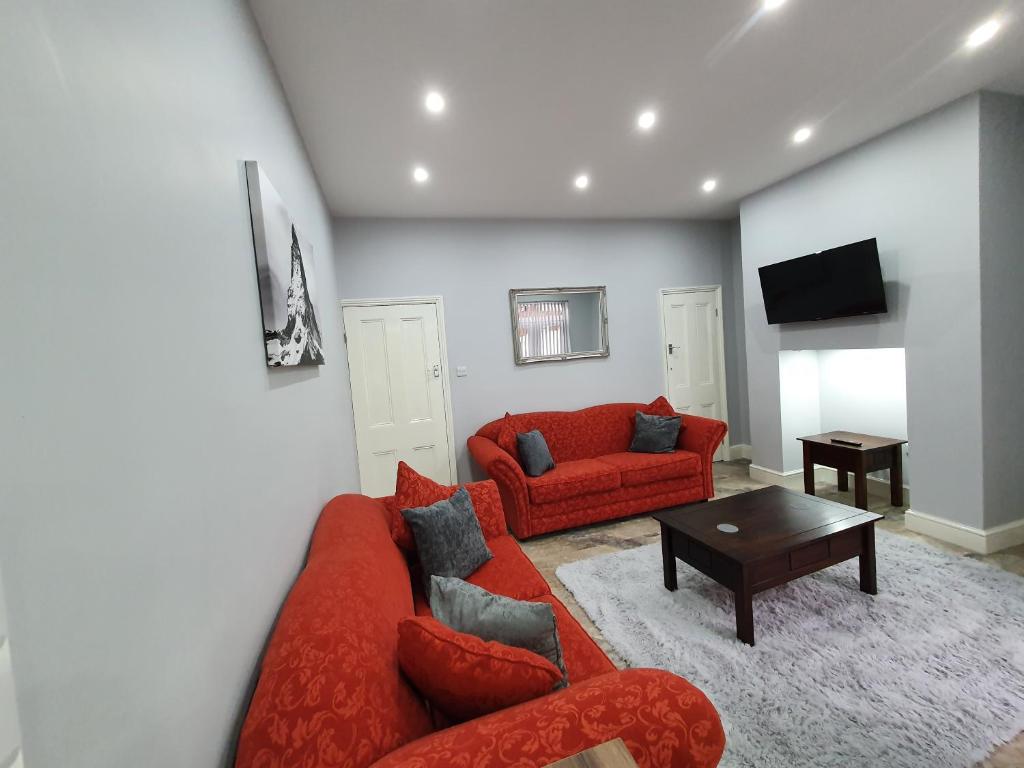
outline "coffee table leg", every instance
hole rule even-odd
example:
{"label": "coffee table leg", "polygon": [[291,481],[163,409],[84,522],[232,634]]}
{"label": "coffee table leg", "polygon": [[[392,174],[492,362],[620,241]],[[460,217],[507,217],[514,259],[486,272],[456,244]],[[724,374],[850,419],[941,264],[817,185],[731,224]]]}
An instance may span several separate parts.
{"label": "coffee table leg", "polygon": [[749,580],[748,575],[744,573],[734,593],[737,631],[737,638],[750,646],[754,646],[754,628],[752,610],[752,598],[753,594]]}
{"label": "coffee table leg", "polygon": [[874,525],[874,523],[861,527],[862,546],[859,558],[860,582],[860,590],[868,594],[877,595],[877,589]]}
{"label": "coffee table leg", "polygon": [[664,523],[661,523],[661,535],[663,562],[664,580],[664,585],[667,590],[674,591],[677,589],[677,568],[676,559],[672,548],[671,531]]}

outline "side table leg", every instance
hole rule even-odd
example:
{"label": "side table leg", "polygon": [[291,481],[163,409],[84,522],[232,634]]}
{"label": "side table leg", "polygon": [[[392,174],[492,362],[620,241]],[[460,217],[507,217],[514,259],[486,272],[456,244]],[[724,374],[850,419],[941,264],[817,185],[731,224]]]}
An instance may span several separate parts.
{"label": "side table leg", "polygon": [[904,503],[903,492],[902,467],[902,445],[897,445],[892,448],[893,453],[892,457],[890,473],[890,482],[891,504],[895,507],[902,507]]}
{"label": "side table leg", "polygon": [[837,486],[839,491],[846,492],[849,488],[849,476],[847,471],[839,469],[837,472]]}
{"label": "side table leg", "polygon": [[677,566],[672,544],[671,536],[672,532],[665,523],[661,523],[661,537],[663,561],[664,583],[665,588],[670,591],[675,591],[677,588]]}
{"label": "side table leg", "polygon": [[814,478],[814,465],[811,454],[811,445],[807,442],[803,442],[803,459],[804,489],[805,493],[811,495],[815,495]]}
{"label": "side table leg", "polygon": [[866,468],[864,455],[860,454],[854,476],[855,486],[855,507],[865,510],[868,509],[866,479]]}
{"label": "side table leg", "polygon": [[860,590],[868,594],[877,595],[877,588],[874,523],[861,527],[861,553],[859,557],[860,583]]}

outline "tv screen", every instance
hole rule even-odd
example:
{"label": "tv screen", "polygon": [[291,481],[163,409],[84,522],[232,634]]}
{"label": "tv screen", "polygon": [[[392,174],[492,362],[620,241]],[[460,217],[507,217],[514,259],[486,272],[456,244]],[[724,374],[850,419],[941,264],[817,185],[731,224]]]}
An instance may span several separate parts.
{"label": "tv screen", "polygon": [[876,240],[870,239],[758,268],[768,323],[775,324],[884,313],[887,308]]}

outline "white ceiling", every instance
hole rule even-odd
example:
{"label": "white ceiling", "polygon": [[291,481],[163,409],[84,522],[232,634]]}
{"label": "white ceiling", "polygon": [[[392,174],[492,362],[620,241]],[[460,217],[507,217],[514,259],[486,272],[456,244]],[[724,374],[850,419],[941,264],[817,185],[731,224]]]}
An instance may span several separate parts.
{"label": "white ceiling", "polygon": [[[984,87],[1024,93],[1024,0],[790,0],[778,11],[764,13],[756,0],[250,0],[332,212],[341,216],[430,217],[720,217],[735,214],[740,198],[960,96]],[[1004,26],[992,43],[969,54],[962,46],[967,33],[994,15]],[[422,106],[424,92],[433,85],[445,93],[449,107],[441,119],[428,116]],[[646,105],[657,108],[660,120],[650,135],[637,132],[634,117]],[[791,133],[803,123],[815,126],[815,136],[801,147],[790,144]],[[572,188],[572,178],[583,168],[591,174],[591,188],[583,195]],[[410,181],[415,162],[430,168],[431,180],[421,188]],[[713,196],[700,191],[701,182],[712,175],[720,180]]]}

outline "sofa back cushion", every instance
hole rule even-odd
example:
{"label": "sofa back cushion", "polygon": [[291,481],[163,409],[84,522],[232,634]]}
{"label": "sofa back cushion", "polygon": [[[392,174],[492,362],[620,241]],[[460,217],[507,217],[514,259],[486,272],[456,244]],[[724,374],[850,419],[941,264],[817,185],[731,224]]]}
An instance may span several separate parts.
{"label": "sofa back cushion", "polygon": [[[628,451],[633,436],[636,411],[648,409],[647,403],[615,403],[595,406],[575,411],[553,411],[518,414],[508,417],[515,426],[516,432],[527,432],[536,428],[543,434],[556,464],[569,461],[594,458],[610,453]],[[498,419],[482,427],[476,434],[496,441],[503,419]]]}
{"label": "sofa back cushion", "polygon": [[[430,506],[438,501],[451,498],[462,486],[458,485],[446,486],[418,473],[404,462],[399,461],[395,495],[381,499],[387,510],[391,523],[391,535],[400,548],[408,553],[415,552],[416,546],[412,531],[401,514],[402,509]],[[485,540],[507,534],[507,527],[500,495],[496,484],[490,480],[465,484]]]}
{"label": "sofa back cushion", "polygon": [[406,743],[433,731],[427,706],[399,672],[397,649],[399,620],[414,613],[411,581],[404,557],[392,540],[388,515],[383,503],[360,495],[337,496],[325,507],[315,530],[307,564],[284,604],[262,662],[259,680],[240,737],[236,768],[284,765],[340,765],[363,768]]}

